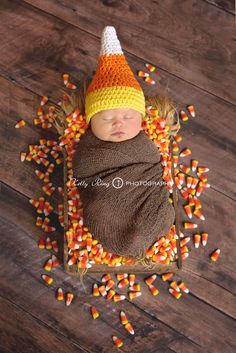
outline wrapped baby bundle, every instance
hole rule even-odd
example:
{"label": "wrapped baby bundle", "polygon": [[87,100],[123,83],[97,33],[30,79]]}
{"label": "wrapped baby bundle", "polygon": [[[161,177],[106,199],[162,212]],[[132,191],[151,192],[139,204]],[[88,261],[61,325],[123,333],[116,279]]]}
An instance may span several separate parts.
{"label": "wrapped baby bundle", "polygon": [[[143,130],[136,137],[120,142],[111,142],[98,139],[89,128],[81,138],[74,156],[73,170],[83,207],[84,213],[84,223],[95,237],[107,251],[124,256],[132,256],[138,258],[142,258],[145,252],[159,237],[167,235],[174,221],[175,216],[173,207],[169,200],[169,192],[162,178],[163,171],[160,160],[160,155],[157,148]],[[144,117],[145,113],[145,99],[143,91],[139,83],[136,79],[126,60],[114,27],[106,26],[102,34],[101,49],[96,72],[85,94],[85,110],[86,120],[88,124],[96,113],[105,110],[120,108],[128,108],[136,110]]]}
{"label": "wrapped baby bundle", "polygon": [[89,128],[80,141],[74,159],[74,174],[84,210],[84,223],[97,240],[110,252],[125,256],[141,256],[159,237],[168,233],[174,221],[174,210],[172,205],[169,201],[169,192],[162,178],[162,168],[158,150],[143,130],[138,135],[132,139],[117,143],[99,140]]}

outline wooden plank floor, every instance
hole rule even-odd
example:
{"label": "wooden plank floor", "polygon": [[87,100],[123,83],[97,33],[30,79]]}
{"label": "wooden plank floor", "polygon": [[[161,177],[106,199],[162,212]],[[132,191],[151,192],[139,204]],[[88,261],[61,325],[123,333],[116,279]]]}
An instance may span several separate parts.
{"label": "wooden plank floor", "polygon": [[[114,334],[124,340],[124,346],[118,350],[125,352],[195,353],[199,352],[230,353],[236,351],[236,299],[235,249],[236,233],[235,210],[236,206],[235,161],[236,150],[234,121],[236,100],[235,93],[235,49],[233,45],[235,25],[233,1],[175,0],[154,1],[128,0],[77,1],[73,0],[0,0],[0,84],[1,188],[0,209],[1,275],[0,306],[1,310],[0,349],[1,353],[26,352],[116,352],[111,339]],[[29,203],[30,198],[42,196],[41,185],[34,173],[35,164],[19,162],[19,153],[27,149],[28,144],[36,143],[42,137],[56,137],[54,132],[44,132],[32,124],[39,98],[44,94],[49,95],[52,102],[58,102],[62,92],[62,74],[68,71],[77,85],[84,76],[91,75],[95,69],[100,46],[101,31],[106,24],[115,26],[129,62],[134,71],[144,68],[144,62],[150,62],[158,68],[153,75],[158,84],[150,87],[140,80],[146,95],[155,94],[165,88],[181,109],[192,103],[196,106],[197,117],[183,124],[181,148],[188,146],[196,159],[210,168],[209,181],[212,187],[203,194],[202,201],[206,222],[200,225],[199,231],[209,232],[209,244],[197,250],[192,247],[189,259],[185,261],[183,269],[175,278],[184,280],[190,289],[190,295],[183,295],[179,301],[169,295],[167,284],[157,278],[157,286],[161,294],[154,298],[143,283],[145,275],[137,275],[137,280],[142,286],[142,296],[132,301],[127,300],[117,303],[107,301],[91,296],[92,283],[101,281],[101,275],[91,274],[84,279],[84,288],[78,278],[66,274],[61,267],[53,272],[54,284],[48,288],[41,281],[42,267],[49,256],[49,251],[38,249],[37,242],[42,233],[35,225],[35,211]],[[55,299],[55,289],[60,287],[75,294],[75,301],[68,307]],[[119,313],[122,309],[126,312],[135,329],[134,337],[128,334],[119,322]],[[222,254],[217,263],[209,261],[209,252],[217,247],[221,248]],[[101,316],[95,321],[90,318],[89,305],[97,305]],[[28,123],[24,129],[16,130],[13,125],[22,117]],[[58,186],[63,182],[60,168],[55,176],[55,182]],[[62,235],[59,231],[54,234],[61,244]],[[54,195],[53,204],[59,200]]]}

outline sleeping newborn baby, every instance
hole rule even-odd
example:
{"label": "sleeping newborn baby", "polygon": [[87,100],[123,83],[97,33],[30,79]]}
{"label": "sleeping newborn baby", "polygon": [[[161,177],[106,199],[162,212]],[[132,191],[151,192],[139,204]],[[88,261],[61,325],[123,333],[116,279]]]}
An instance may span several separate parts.
{"label": "sleeping newborn baby", "polygon": [[143,92],[127,63],[122,51],[114,27],[106,27],[103,32],[102,39],[102,46],[97,71],[86,93],[85,102],[85,110],[88,128],[78,144],[73,163],[73,170],[83,207],[84,223],[97,240],[102,244],[105,250],[124,256],[142,257],[147,249],[160,237],[168,233],[174,221],[174,210],[172,205],[169,201],[169,192],[162,178],[163,171],[160,160],[160,155],[157,148],[142,129],[142,120],[145,115],[145,100]]}

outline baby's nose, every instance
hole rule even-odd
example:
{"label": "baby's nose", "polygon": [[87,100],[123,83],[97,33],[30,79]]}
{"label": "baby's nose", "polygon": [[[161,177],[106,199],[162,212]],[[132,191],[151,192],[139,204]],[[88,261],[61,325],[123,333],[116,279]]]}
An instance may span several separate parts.
{"label": "baby's nose", "polygon": [[123,124],[123,119],[116,119],[113,124],[116,126],[122,126]]}

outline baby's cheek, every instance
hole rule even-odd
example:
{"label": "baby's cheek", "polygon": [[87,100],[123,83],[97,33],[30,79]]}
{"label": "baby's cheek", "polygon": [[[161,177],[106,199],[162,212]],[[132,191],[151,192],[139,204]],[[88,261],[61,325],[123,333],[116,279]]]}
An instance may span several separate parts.
{"label": "baby's cheek", "polygon": [[141,128],[141,124],[137,123],[139,122],[136,122],[132,123],[129,127],[129,132],[133,134],[137,134],[140,130]]}

